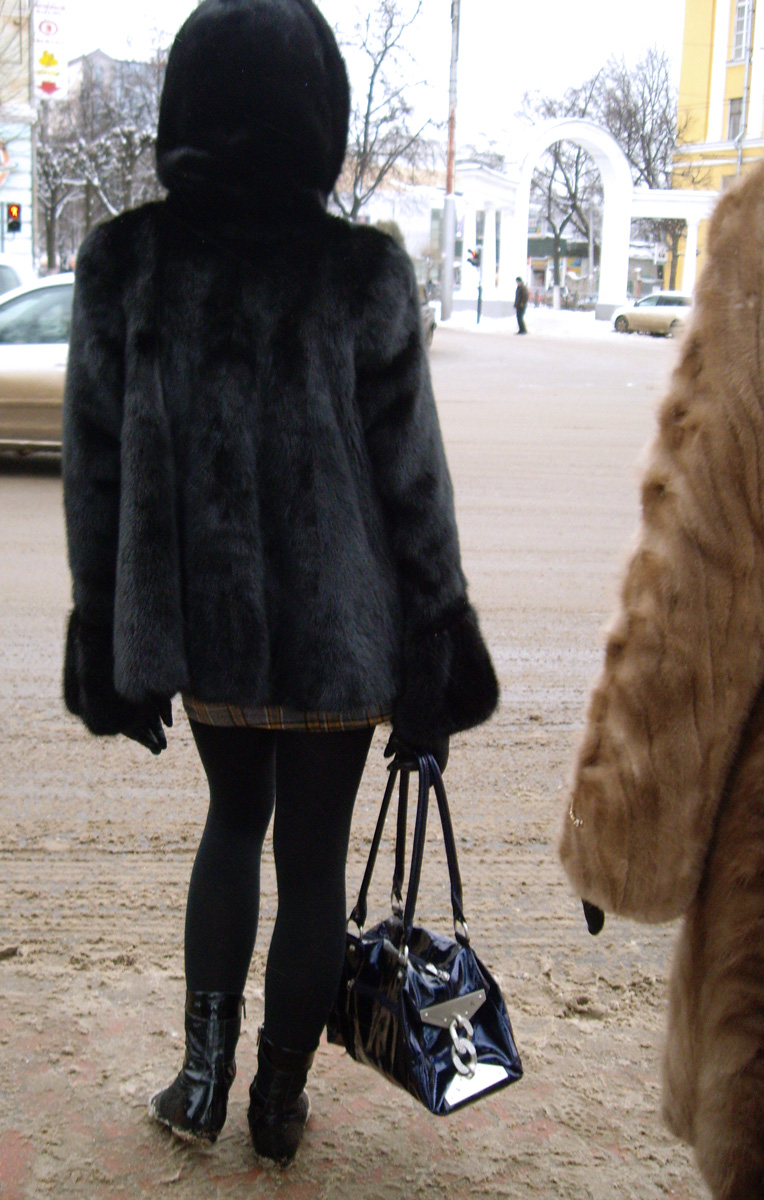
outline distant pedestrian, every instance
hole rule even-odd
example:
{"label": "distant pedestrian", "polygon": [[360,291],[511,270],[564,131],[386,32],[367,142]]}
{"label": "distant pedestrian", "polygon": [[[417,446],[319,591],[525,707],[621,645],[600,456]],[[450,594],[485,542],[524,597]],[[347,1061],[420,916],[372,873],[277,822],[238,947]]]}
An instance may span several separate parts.
{"label": "distant pedestrian", "polygon": [[527,287],[520,276],[515,278],[517,284],[514,302],[518,326],[517,334],[526,334],[527,330],[524,320],[525,313],[528,305],[529,297],[529,292]]}
{"label": "distant pedestrian", "polygon": [[78,258],[64,420],[64,491],[75,606],[69,624],[64,684],[67,705],[96,734],[125,734],[157,753],[165,747],[173,694],[181,692],[211,793],[207,820],[191,876],[185,922],[186,1055],[178,1078],[149,1102],[152,1117],[186,1140],[214,1142],[226,1118],[247,977],[257,934],[261,852],[272,814],[278,906],[264,977],[264,1016],[248,1110],[256,1153],[286,1165],[297,1150],[309,1112],[305,1081],[340,983],[346,933],[345,866],[354,802],[375,726],[391,718],[396,748],[430,750],[444,767],[449,735],[487,720],[497,703],[498,685],[462,573],[451,485],[428,368],[415,275],[406,251],[380,230],[331,217],[325,209],[345,156],[349,111],[347,72],[331,30],[311,0],[205,0],[188,18],[171,49],[160,108],[156,166],[168,198],[124,213],[90,232]]}

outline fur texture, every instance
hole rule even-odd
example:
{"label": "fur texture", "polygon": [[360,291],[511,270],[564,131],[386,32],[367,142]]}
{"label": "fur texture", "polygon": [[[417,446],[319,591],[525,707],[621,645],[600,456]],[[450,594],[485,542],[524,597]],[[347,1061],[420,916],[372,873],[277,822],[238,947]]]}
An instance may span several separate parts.
{"label": "fur texture", "polygon": [[677,947],[671,983],[664,1070],[664,1115],[673,1132],[696,1147],[698,1162],[716,1200],[753,1200],[764,1196],[764,697],[761,693],[746,731],[723,802],[700,889],[685,919]]}
{"label": "fur texture", "polygon": [[[188,175],[165,201],[125,214],[91,233],[78,258],[64,418],[65,505],[76,609],[83,624],[103,626],[113,638],[115,692],[133,703],[186,688],[201,700],[339,712],[377,705],[393,709],[398,736],[418,746],[487,719],[497,703],[498,686],[468,598],[461,566],[452,494],[421,332],[417,286],[410,261],[388,236],[329,217],[315,193],[341,165],[333,136],[319,150],[325,176],[275,178],[269,194],[227,172],[227,142],[216,163],[237,200],[210,224],[209,177],[195,183]],[[243,141],[262,121],[258,102],[272,77],[254,70],[268,46],[285,80],[294,63],[319,72],[308,91],[329,87],[335,128],[346,129],[346,95],[325,82],[325,25],[306,0],[209,0],[191,16],[176,42],[160,157],[201,149],[215,157],[211,128],[169,118],[200,85],[199,62],[206,61],[205,92],[226,115],[238,111]],[[239,92],[223,49],[234,38],[238,63],[251,48],[248,105],[226,108],[225,91]],[[280,114],[295,147],[314,133],[299,104]],[[208,58],[204,58],[211,37],[221,55]],[[82,715],[98,708],[93,694]]]}
{"label": "fur texture", "polygon": [[610,631],[602,675],[592,694],[560,844],[561,859],[577,893],[607,910],[650,922],[686,915],[674,965],[665,1069],[665,1113],[674,1132],[694,1144],[699,1164],[717,1200],[749,1200],[764,1196],[764,639],[764,381],[760,351],[764,340],[764,167],[760,167],[720,201],[711,223],[708,262],[697,291],[695,311],[659,422],[642,489],[642,524],[624,581],[620,606]]}
{"label": "fur texture", "polygon": [[642,526],[624,581],[620,608],[609,631],[603,673],[592,694],[562,838],[561,859],[577,891],[605,910],[650,921],[664,921],[684,913],[697,891],[718,807],[740,737],[764,675],[764,385],[761,366],[764,241],[763,176],[758,170],[743,187],[723,198],[712,221],[708,264],[698,287],[695,310],[669,394],[660,409],[659,426],[642,487]]}

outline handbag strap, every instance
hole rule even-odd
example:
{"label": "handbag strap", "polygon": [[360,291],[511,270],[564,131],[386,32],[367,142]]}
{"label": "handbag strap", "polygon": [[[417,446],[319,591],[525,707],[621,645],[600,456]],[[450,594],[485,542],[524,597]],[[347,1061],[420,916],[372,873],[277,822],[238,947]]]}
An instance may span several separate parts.
{"label": "handbag strap", "polygon": [[[463,894],[454,834],[445,788],[437,762],[431,754],[415,754],[414,758],[418,779],[418,799],[406,901],[403,911],[403,945],[407,943],[412,930],[424,855],[430,788],[435,792],[443,835],[449,876],[455,935],[462,944],[468,944],[469,937],[463,909]],[[400,776],[395,858],[392,894],[394,911],[400,914],[405,866],[405,846],[410,772],[414,764],[409,756],[402,762],[397,755],[388,767],[389,777],[383,798],[358,898],[349,918],[362,931],[367,917],[368,893],[397,777]]]}
{"label": "handbag strap", "polygon": [[[350,915],[349,920],[355,923],[361,931],[364,927],[367,914],[367,898],[370,885],[397,775],[401,768],[395,757],[388,768],[389,776],[375,830],[373,837],[369,855],[357,901]],[[406,788],[408,785],[408,773],[406,773]],[[403,788],[403,774],[400,781]]]}
{"label": "handbag strap", "polygon": [[401,766],[398,807],[395,855],[395,864],[392,885],[391,901],[393,912],[400,917],[403,913],[403,899],[402,892],[404,883],[406,862],[405,861],[406,835],[410,770],[409,766]]}
{"label": "handbag strap", "polygon": [[405,908],[403,918],[403,945],[407,944],[411,934],[422,869],[426,831],[430,785],[429,756],[417,754],[419,783],[417,809],[412,846],[412,854]]}
{"label": "handbag strap", "polygon": [[[463,892],[452,822],[444,784],[440,769],[434,756],[430,755],[430,773],[438,805],[448,866],[456,936],[467,945],[469,938],[463,907]],[[456,929],[457,924],[462,926],[462,931]]]}
{"label": "handbag strap", "polygon": [[416,822],[412,848],[412,857],[403,923],[404,927],[404,943],[408,941],[412,930],[424,852],[429,791],[433,789],[436,797],[443,835],[449,874],[455,936],[463,944],[468,944],[469,936],[463,909],[463,894],[454,834],[446,793],[439,767],[432,754],[417,755],[419,775],[419,796]]}

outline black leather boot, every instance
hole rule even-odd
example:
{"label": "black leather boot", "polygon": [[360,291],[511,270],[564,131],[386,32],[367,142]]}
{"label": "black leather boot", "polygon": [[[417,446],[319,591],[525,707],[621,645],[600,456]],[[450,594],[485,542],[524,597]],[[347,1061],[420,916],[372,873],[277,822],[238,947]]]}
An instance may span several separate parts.
{"label": "black leather boot", "polygon": [[182,1140],[214,1143],[226,1120],[228,1093],[236,1075],[235,1052],[240,1032],[244,997],[222,993],[197,993],[187,992],[185,1014],[186,1049],[183,1067],[172,1085],[153,1096],[149,1103],[150,1116],[171,1129]]}
{"label": "black leather boot", "polygon": [[304,1089],[308,1073],[313,1062],[314,1052],[304,1053],[276,1047],[263,1033],[261,1028],[258,1045],[258,1071],[250,1087],[250,1103],[248,1119],[254,1147],[259,1156],[273,1160],[281,1166],[287,1166],[293,1159],[300,1143],[310,1110],[310,1101]]}

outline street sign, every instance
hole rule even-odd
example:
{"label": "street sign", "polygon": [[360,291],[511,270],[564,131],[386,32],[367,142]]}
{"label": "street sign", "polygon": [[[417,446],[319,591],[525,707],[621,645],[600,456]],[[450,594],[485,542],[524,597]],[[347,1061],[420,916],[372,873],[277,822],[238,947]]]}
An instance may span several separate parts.
{"label": "street sign", "polygon": [[33,9],[33,36],[34,94],[38,99],[58,100],[66,98],[68,91],[67,64],[68,60],[68,50],[66,42],[67,6],[62,0],[38,0]]}

